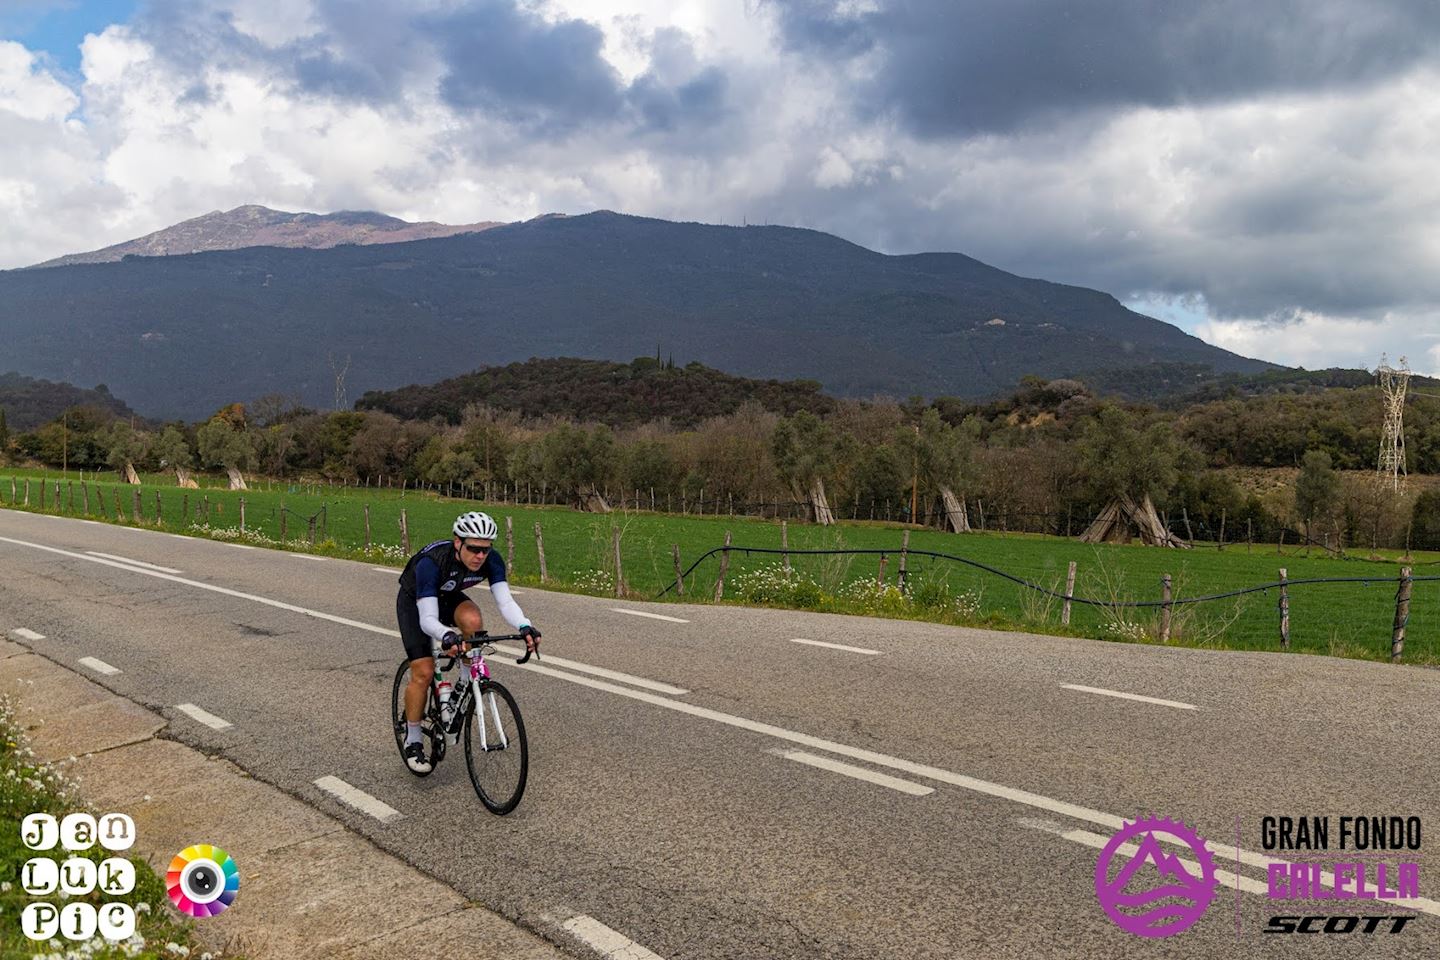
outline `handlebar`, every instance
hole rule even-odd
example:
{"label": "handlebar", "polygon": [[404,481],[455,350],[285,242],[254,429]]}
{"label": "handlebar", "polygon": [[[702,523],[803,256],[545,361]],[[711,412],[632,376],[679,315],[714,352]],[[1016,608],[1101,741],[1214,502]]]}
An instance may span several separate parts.
{"label": "handlebar", "polygon": [[[497,635],[483,634],[462,643],[469,645],[469,650],[459,655],[449,655],[436,651],[436,658],[444,658],[448,661],[441,669],[448,670],[453,667],[459,656],[474,652],[483,652],[484,647],[498,642],[521,641],[525,640],[525,635],[517,633],[506,635]],[[517,665],[527,663],[533,653],[537,661],[541,658],[538,649],[533,651],[527,648],[525,655],[516,660]]]}

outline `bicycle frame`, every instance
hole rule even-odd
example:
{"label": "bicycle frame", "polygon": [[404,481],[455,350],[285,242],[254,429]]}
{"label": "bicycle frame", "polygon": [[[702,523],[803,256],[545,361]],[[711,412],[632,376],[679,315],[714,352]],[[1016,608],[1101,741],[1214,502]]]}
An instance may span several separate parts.
{"label": "bicycle frame", "polygon": [[[446,737],[458,737],[467,709],[484,709],[486,703],[501,740],[495,749],[507,749],[509,744],[493,693],[486,699],[484,689],[490,679],[490,670],[484,656],[485,652],[496,653],[493,641],[523,639],[521,635],[499,637],[487,637],[476,646],[456,657],[449,657],[451,667],[458,660],[463,659],[468,670],[468,683],[462,692],[454,693],[455,706],[450,723],[443,728]],[[479,727],[481,749],[488,752],[491,748],[488,742],[485,721],[481,719]],[[443,670],[437,657],[436,673],[432,685],[438,693],[438,685],[443,678]]]}

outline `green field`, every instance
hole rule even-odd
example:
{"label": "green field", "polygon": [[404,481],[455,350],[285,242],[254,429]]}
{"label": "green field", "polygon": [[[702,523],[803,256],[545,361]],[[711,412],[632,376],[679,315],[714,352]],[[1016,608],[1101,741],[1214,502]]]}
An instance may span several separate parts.
{"label": "green field", "polygon": [[[780,557],[731,552],[726,600],[926,619],[1129,641],[1155,641],[1162,616],[1157,608],[1123,609],[1117,603],[1161,600],[1161,576],[1171,574],[1174,599],[1222,593],[1277,581],[1282,565],[1291,579],[1354,578],[1357,582],[1289,585],[1290,646],[1293,651],[1389,660],[1400,564],[1396,557],[1340,559],[1274,545],[1200,545],[1186,552],[1136,546],[1091,546],[1062,538],[994,533],[950,534],[912,527],[910,550],[949,554],[1063,594],[1068,561],[1077,562],[1076,596],[1104,601],[1102,607],[1075,603],[1070,626],[1061,626],[1061,601],[966,563],[909,555],[909,594],[875,588],[879,556],[790,556],[797,576],[788,581],[764,571],[780,563]],[[534,524],[542,523],[549,581],[555,587],[604,594],[613,582],[612,527],[622,530],[622,571],[631,596],[650,599],[675,580],[671,545],[678,545],[685,568],[732,534],[734,547],[780,547],[780,523],[748,518],[675,516],[640,512],[594,515],[556,507],[534,507],[444,499],[428,494],[285,485],[236,493],[214,486],[188,491],[154,482],[141,485],[142,524],[156,525],[156,494],[165,530],[232,539],[239,538],[240,498],[245,500],[247,542],[279,546],[283,513],[287,548],[400,564],[404,560],[399,519],[404,511],[412,550],[447,535],[453,516],[462,509],[486,509],[502,524],[502,549],[507,518],[514,528],[512,579],[525,584],[540,580]],[[1171,643],[1225,649],[1279,650],[1278,589],[1172,608]],[[886,583],[896,583],[903,527],[894,524],[860,523],[824,528],[801,524],[788,526],[792,550],[887,550]],[[47,477],[47,512],[84,515],[83,488],[90,491],[90,514],[115,520],[117,493],[125,522],[132,522],[134,488],[107,477],[63,480],[57,511],[53,473]],[[1415,581],[1403,657],[1406,662],[1440,665],[1440,581]],[[0,472],[0,504],[13,507],[31,481],[30,510],[39,510],[40,473]],[[686,601],[712,596],[720,559],[712,556],[687,577]],[[1416,578],[1440,576],[1440,557],[1427,555],[1411,558]],[[366,554],[365,507],[369,507],[371,550]],[[308,517],[316,517],[315,545],[310,545]]]}

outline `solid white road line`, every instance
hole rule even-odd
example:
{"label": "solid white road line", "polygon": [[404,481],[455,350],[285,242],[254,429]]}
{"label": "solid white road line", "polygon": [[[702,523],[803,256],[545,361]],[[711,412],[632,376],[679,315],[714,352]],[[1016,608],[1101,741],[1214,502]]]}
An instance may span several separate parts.
{"label": "solid white road line", "polygon": [[90,555],[118,561],[137,566],[166,573],[177,574],[183,571],[121,556],[95,551],[85,551]]}
{"label": "solid white road line", "polygon": [[[598,676],[661,693],[677,696],[688,694],[690,690],[671,685],[554,656],[542,651],[544,664],[558,666],[581,673]],[[505,654],[517,657],[524,655],[523,649],[497,643],[496,649]],[[527,667],[534,665],[533,661],[522,666]]]}
{"label": "solid white road line", "polygon": [[1181,709],[1193,710],[1197,709],[1196,705],[1099,688],[1070,684],[1061,684],[1062,688],[1076,691],[1108,696],[1135,701]]}
{"label": "solid white road line", "polygon": [[216,730],[224,730],[232,728],[233,724],[190,703],[183,703],[176,706],[176,709],[186,714],[201,723]]}
{"label": "solid white road line", "polygon": [[400,812],[372,796],[352,786],[336,777],[327,775],[314,781],[315,785],[334,796],[342,802],[359,810],[383,822],[391,822],[401,817]]}
{"label": "solid white road line", "polygon": [[882,651],[833,643],[800,638],[791,638],[789,642],[868,655],[879,655]]}
{"label": "solid white road line", "polygon": [[11,631],[12,635],[16,636],[22,639],[34,641],[45,639],[45,636],[26,628],[16,628]]}
{"label": "solid white road line", "polygon": [[404,571],[400,568],[371,567],[372,570],[379,572],[390,574],[399,574]]}
{"label": "solid white road line", "polygon": [[636,942],[589,916],[584,914],[572,917],[560,924],[563,929],[609,960],[663,960],[659,956]]}
{"label": "solid white road line", "polygon": [[641,611],[621,608],[610,608],[611,612],[675,623],[688,623],[691,621],[683,619]]}
{"label": "solid white road line", "polygon": [[78,659],[79,663],[103,675],[115,675],[121,673],[121,670],[97,658],[88,656]]}
{"label": "solid white road line", "polygon": [[328,557],[305,554],[303,553],[291,552],[290,555],[295,557],[312,560],[324,561],[330,559]]}
{"label": "solid white road line", "polygon": [[[377,626],[271,599],[177,576],[117,562],[31,542],[0,536],[0,542],[7,542],[77,559],[109,566],[127,571],[182,584],[250,601],[398,639],[398,631]],[[37,635],[34,639],[42,639]]]}
{"label": "solid white road line", "polygon": [[784,758],[886,787],[914,796],[924,796],[934,792],[934,788],[884,774],[877,773],[871,770],[802,751],[782,749],[772,749],[768,752]]}

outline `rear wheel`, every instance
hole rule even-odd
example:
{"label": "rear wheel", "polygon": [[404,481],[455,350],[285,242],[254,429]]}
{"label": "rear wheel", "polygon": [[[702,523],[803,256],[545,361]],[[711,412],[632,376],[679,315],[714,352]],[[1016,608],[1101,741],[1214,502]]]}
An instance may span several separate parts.
{"label": "rear wheel", "polygon": [[[421,721],[422,739],[433,768],[444,758],[445,742],[435,704],[433,686],[427,693]],[[411,669],[408,661],[403,661],[398,668],[392,689],[392,725],[396,744],[403,758],[406,737],[405,692],[411,680]],[[429,775],[412,771],[417,776]]]}
{"label": "rear wheel", "polygon": [[518,805],[525,789],[528,772],[528,750],[524,725],[518,706],[509,691],[498,682],[490,681],[482,686],[480,699],[467,711],[464,730],[466,765],[475,789],[485,807],[497,815],[508,814]]}

